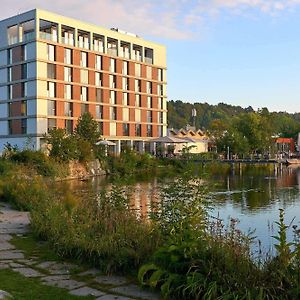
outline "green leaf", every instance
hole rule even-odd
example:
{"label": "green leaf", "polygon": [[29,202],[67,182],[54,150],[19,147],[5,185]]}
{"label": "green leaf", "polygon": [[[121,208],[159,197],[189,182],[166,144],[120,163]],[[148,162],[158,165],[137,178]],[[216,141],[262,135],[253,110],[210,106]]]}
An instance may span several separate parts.
{"label": "green leaf", "polygon": [[145,275],[150,272],[154,272],[159,269],[155,264],[145,264],[147,265],[143,265],[139,270],[138,275],[138,280],[141,284],[145,285],[147,284],[147,280],[145,280]]}

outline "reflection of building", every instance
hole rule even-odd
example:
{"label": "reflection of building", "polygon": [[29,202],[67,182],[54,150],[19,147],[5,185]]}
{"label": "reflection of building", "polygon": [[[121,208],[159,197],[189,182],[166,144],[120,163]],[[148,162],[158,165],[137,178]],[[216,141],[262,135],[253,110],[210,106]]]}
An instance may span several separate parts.
{"label": "reflection of building", "polygon": [[275,142],[276,146],[276,149],[278,153],[286,153],[284,154],[294,153],[295,151],[295,142],[293,138],[276,138]]}
{"label": "reflection of building", "polygon": [[189,149],[189,153],[195,153],[193,154],[199,153],[208,152],[208,149],[209,139],[201,130],[183,129],[176,130],[174,129],[170,129],[169,132],[169,136],[172,137],[178,138],[186,142],[184,143],[178,143],[174,144],[175,147],[174,154],[182,152],[182,149],[187,148]]}
{"label": "reflection of building", "polygon": [[0,150],[6,142],[23,147],[30,136],[33,148],[38,149],[43,142],[43,135],[53,128],[64,128],[68,132],[72,132],[80,116],[85,112],[90,112],[97,121],[103,137],[115,141],[117,153],[124,144],[143,150],[145,141],[151,138],[166,135],[167,117],[166,86],[166,47],[144,40],[135,35],[115,29],[110,30],[36,9],[4,20],[0,22],[0,37],[1,41],[0,60]]}

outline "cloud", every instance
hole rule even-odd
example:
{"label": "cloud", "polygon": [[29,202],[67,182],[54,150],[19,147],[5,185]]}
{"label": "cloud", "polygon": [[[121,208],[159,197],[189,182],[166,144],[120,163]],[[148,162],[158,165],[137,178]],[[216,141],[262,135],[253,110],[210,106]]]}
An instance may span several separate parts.
{"label": "cloud", "polygon": [[2,8],[0,15],[2,19],[33,8],[38,7],[59,13],[71,17],[78,18],[84,21],[107,27],[117,27],[127,31],[134,32],[141,36],[145,35],[169,39],[189,39],[199,32],[209,21],[211,17],[217,16],[223,13],[241,15],[256,11],[273,16],[285,11],[289,11],[300,5],[300,0],[163,0],[129,0],[96,0],[92,1],[72,0],[55,0],[44,2],[41,6],[41,2],[36,0],[1,0]]}

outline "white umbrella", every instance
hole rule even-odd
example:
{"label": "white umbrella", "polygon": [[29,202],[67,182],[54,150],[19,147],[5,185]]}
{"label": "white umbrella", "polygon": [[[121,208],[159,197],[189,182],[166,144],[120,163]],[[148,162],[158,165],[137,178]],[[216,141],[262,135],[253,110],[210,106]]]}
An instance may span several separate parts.
{"label": "white umbrella", "polygon": [[117,145],[113,142],[106,140],[102,140],[97,142],[96,141],[96,145],[101,145],[110,146],[114,146]]}
{"label": "white umbrella", "polygon": [[188,142],[184,140],[179,138],[173,137],[165,136],[163,137],[155,138],[151,140],[150,141],[150,142],[163,143],[184,143]]}

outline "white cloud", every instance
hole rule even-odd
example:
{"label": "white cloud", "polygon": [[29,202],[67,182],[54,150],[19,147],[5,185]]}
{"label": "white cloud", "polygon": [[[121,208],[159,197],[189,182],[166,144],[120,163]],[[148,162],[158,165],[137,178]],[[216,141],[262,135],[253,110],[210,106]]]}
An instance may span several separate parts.
{"label": "white cloud", "polygon": [[280,13],[285,10],[290,10],[300,5],[300,0],[163,0],[129,0],[96,0],[92,1],[72,0],[55,0],[44,2],[41,6],[40,1],[33,0],[1,0],[2,8],[0,15],[1,18],[5,18],[20,12],[39,7],[65,15],[107,27],[118,27],[127,31],[135,32],[140,35],[156,36],[171,39],[188,39],[201,30],[205,23],[213,16],[217,16],[223,12],[235,14],[243,14],[252,11],[259,11],[272,16]]}

